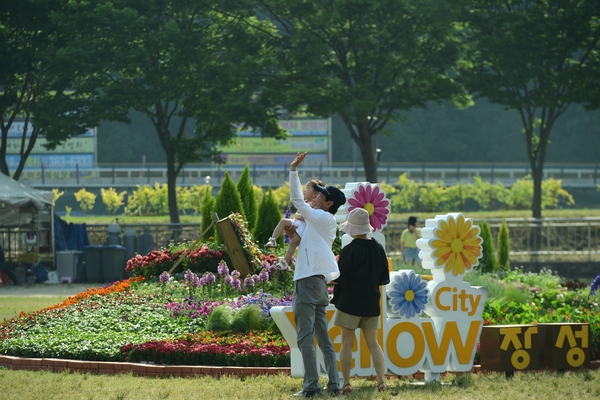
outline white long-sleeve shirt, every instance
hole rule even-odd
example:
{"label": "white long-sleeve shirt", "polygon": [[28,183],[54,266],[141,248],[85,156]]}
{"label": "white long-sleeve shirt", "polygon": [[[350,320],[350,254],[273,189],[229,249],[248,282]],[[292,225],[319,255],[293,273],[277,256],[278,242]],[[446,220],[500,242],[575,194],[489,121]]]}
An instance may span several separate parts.
{"label": "white long-sleeve shirt", "polygon": [[299,244],[294,274],[294,280],[298,280],[316,275],[323,275],[328,283],[341,275],[332,249],[332,245],[336,235],[336,221],[334,215],[326,211],[318,209],[314,209],[305,202],[302,190],[302,186],[297,171],[290,171],[290,198],[292,203],[298,210],[304,218],[306,223],[306,228]]}

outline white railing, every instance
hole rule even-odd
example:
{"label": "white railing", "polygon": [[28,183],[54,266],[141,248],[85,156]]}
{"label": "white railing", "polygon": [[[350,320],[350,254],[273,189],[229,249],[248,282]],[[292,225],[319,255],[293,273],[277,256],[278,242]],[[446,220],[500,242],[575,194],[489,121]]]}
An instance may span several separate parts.
{"label": "white railing", "polygon": [[[152,185],[156,183],[165,184],[167,179],[167,169],[163,166],[106,166],[86,169],[77,168],[26,170],[19,181],[35,187],[76,187],[80,186],[97,187],[129,187],[137,185]],[[412,180],[426,182],[442,181],[447,185],[471,182],[475,176],[492,183],[499,182],[509,187],[517,180],[531,173],[527,165],[463,164],[446,164],[442,165],[429,163],[415,164],[381,163],[378,167],[378,180],[393,184],[397,181],[399,176],[404,173]],[[552,165],[544,168],[544,178],[562,179],[562,187],[596,188],[600,183],[598,165]],[[200,185],[209,183],[217,188],[221,183],[226,170],[235,181],[245,168],[240,166],[228,166],[224,168],[218,165],[208,164],[186,167],[179,173],[177,185]],[[366,180],[362,164],[342,164],[329,167],[319,166],[304,166],[299,170],[302,178],[318,178],[332,184],[343,185],[347,182],[361,182]],[[250,167],[251,178],[254,184],[263,187],[278,187],[288,178],[289,165],[283,165],[266,167],[254,165]]]}

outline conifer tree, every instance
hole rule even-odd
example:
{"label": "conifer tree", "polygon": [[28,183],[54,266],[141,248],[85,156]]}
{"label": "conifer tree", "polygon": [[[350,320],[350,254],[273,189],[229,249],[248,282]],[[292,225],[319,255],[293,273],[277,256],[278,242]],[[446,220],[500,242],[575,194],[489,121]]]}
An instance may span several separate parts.
{"label": "conifer tree", "polygon": [[506,224],[506,220],[504,218],[498,234],[498,268],[503,271],[510,271],[510,265],[509,256],[510,250],[509,231]]}
{"label": "conifer tree", "polygon": [[[262,245],[266,243],[271,236],[273,230],[282,218],[282,216],[272,191],[270,187],[269,189],[258,207],[258,219],[259,223],[257,223],[253,234],[255,241]],[[281,235],[277,242],[281,245],[283,244],[283,235]]]}
{"label": "conifer tree", "polygon": [[[215,206],[215,211],[220,219],[225,218],[231,214],[237,212],[244,214],[244,211],[240,195],[235,184],[227,171],[225,171],[225,175],[219,192],[216,197]],[[222,239],[218,230],[215,231],[215,242],[218,244],[223,243]]]}
{"label": "conifer tree", "polygon": [[[210,225],[213,221],[213,214],[215,207],[215,197],[211,193],[211,186],[206,187],[204,195],[201,201],[201,233],[205,231]],[[205,234],[201,240],[204,242],[207,242],[211,240],[210,238],[215,238],[215,226],[213,225]]]}
{"label": "conifer tree", "polygon": [[479,226],[481,231],[480,235],[483,241],[482,246],[482,256],[479,261],[479,270],[483,273],[489,273],[494,272],[497,268],[496,256],[493,242],[493,238],[489,224],[484,220]]}
{"label": "conifer tree", "polygon": [[249,165],[247,164],[243,171],[237,184],[237,188],[240,195],[244,210],[244,217],[247,222],[249,231],[253,232],[256,224],[257,216],[257,207],[256,198],[249,173]]}

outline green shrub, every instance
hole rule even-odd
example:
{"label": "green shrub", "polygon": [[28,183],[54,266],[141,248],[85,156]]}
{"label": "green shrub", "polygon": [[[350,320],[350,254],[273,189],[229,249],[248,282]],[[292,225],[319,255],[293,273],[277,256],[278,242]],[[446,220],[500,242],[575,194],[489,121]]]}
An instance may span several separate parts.
{"label": "green shrub", "polygon": [[64,191],[59,191],[59,189],[54,188],[52,189],[53,197],[53,201],[52,205],[54,206],[56,205],[56,201],[62,196],[64,195]]}
{"label": "green shrub", "polygon": [[248,225],[248,229],[253,232],[257,221],[257,202],[249,172],[249,167],[247,164],[238,180],[237,187],[243,206],[244,213],[243,214]]}
{"label": "green shrub", "polygon": [[215,226],[213,225],[211,226],[214,220],[213,214],[216,200],[214,196],[212,196],[210,187],[206,187],[204,190],[204,195],[202,199],[200,212],[201,210],[201,233],[208,229],[208,230],[201,239],[204,242],[208,242],[214,240],[215,232]]}
{"label": "green shrub", "polygon": [[472,198],[476,201],[483,210],[493,210],[496,202],[499,198],[504,198],[504,192],[508,191],[502,183],[498,182],[492,185],[489,181],[482,181],[481,177],[476,176],[473,178],[476,184],[471,185],[470,196]]}
{"label": "green shrub", "polygon": [[431,182],[427,183],[419,188],[419,200],[420,211],[432,212],[440,209],[440,204],[442,203],[444,194],[445,188],[443,181],[438,181],[436,182]]}
{"label": "green shrub", "polygon": [[[273,230],[282,218],[282,214],[274,197],[271,189],[269,189],[263,198],[263,199],[259,206],[258,213],[258,220],[261,222],[257,224],[253,233],[254,240],[261,245],[266,243],[271,236]],[[278,240],[280,246],[283,242],[283,234]]]}
{"label": "green shrub", "polygon": [[168,215],[168,186],[155,183],[153,187],[146,185],[142,186],[138,184],[135,191],[128,197],[127,206],[125,209],[126,214],[142,216],[140,215]]}
{"label": "green shrub", "polygon": [[496,256],[494,247],[492,234],[489,225],[485,220],[479,226],[481,231],[480,235],[483,239],[482,248],[482,256],[479,261],[478,269],[484,273],[490,273],[496,271],[497,267]]}
{"label": "green shrub", "polygon": [[232,326],[233,314],[233,310],[229,307],[222,305],[216,307],[209,316],[206,322],[206,330],[213,330],[211,331],[220,330],[231,330]]}
{"label": "green shrub", "polygon": [[121,192],[117,193],[115,189],[111,187],[111,188],[107,189],[101,188],[101,195],[102,201],[106,208],[109,213],[114,215],[119,208],[124,205],[124,199],[127,193],[126,191]]}
{"label": "green shrub", "polygon": [[499,279],[496,275],[476,272],[473,272],[465,275],[464,280],[474,286],[483,286],[487,288],[488,292],[487,301],[492,301],[496,300],[505,303],[513,301],[519,303],[526,303],[531,301],[532,297],[528,290],[522,285]]}
{"label": "green shrub", "polygon": [[257,305],[250,305],[239,309],[233,316],[231,323],[231,329],[238,332],[242,333],[246,333],[252,330],[264,329],[265,323],[265,319],[262,314],[260,307]]}
{"label": "green shrub", "polygon": [[[216,197],[215,206],[215,211],[220,219],[227,218],[230,214],[238,212],[243,215],[243,207],[240,195],[235,184],[227,171],[225,171],[225,175],[219,192]],[[215,241],[218,243],[222,243],[222,239],[217,228],[215,231]]]}
{"label": "green shrub", "polygon": [[556,180],[552,178],[549,178],[543,181],[542,180],[541,189],[542,193],[541,206],[542,209],[553,208],[557,208],[561,201],[565,201],[567,205],[573,205],[575,202],[571,194],[569,194],[566,190],[562,188],[562,180]]}
{"label": "green shrub", "polygon": [[398,192],[391,197],[391,202],[394,207],[408,211],[412,211],[416,209],[418,203],[419,197],[419,185],[414,181],[408,178],[406,173],[403,173],[399,178],[396,184],[398,187]]}
{"label": "green shrub", "polygon": [[80,208],[86,213],[92,210],[95,204],[95,201],[97,196],[93,193],[89,192],[84,188],[83,188],[73,194],[79,204]]}
{"label": "green shrub", "polygon": [[[287,180],[283,185],[273,190],[272,191],[272,195],[277,205],[279,210],[282,211],[286,209],[290,204],[290,186]],[[259,218],[260,221],[260,215]]]}
{"label": "green shrub", "polygon": [[510,262],[509,258],[510,256],[510,252],[509,231],[506,224],[506,219],[504,218],[499,231],[498,236],[498,255],[497,259],[498,263],[498,270],[509,271],[510,269]]}
{"label": "green shrub", "polygon": [[465,203],[469,196],[470,189],[470,185],[464,185],[460,183],[456,185],[445,188],[444,195],[443,206],[444,210],[451,212],[462,211],[464,210]]}

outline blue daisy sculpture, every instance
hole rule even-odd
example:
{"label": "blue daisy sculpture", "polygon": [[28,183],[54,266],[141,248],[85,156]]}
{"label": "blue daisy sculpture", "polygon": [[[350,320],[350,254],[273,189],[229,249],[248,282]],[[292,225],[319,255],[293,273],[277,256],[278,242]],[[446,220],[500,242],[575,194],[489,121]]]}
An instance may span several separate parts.
{"label": "blue daisy sculpture", "polygon": [[402,272],[395,276],[387,292],[388,300],[392,312],[406,318],[411,318],[416,315],[419,316],[425,308],[428,301],[429,290],[427,287],[427,281],[423,280],[421,275],[415,274],[413,270],[409,272]]}

